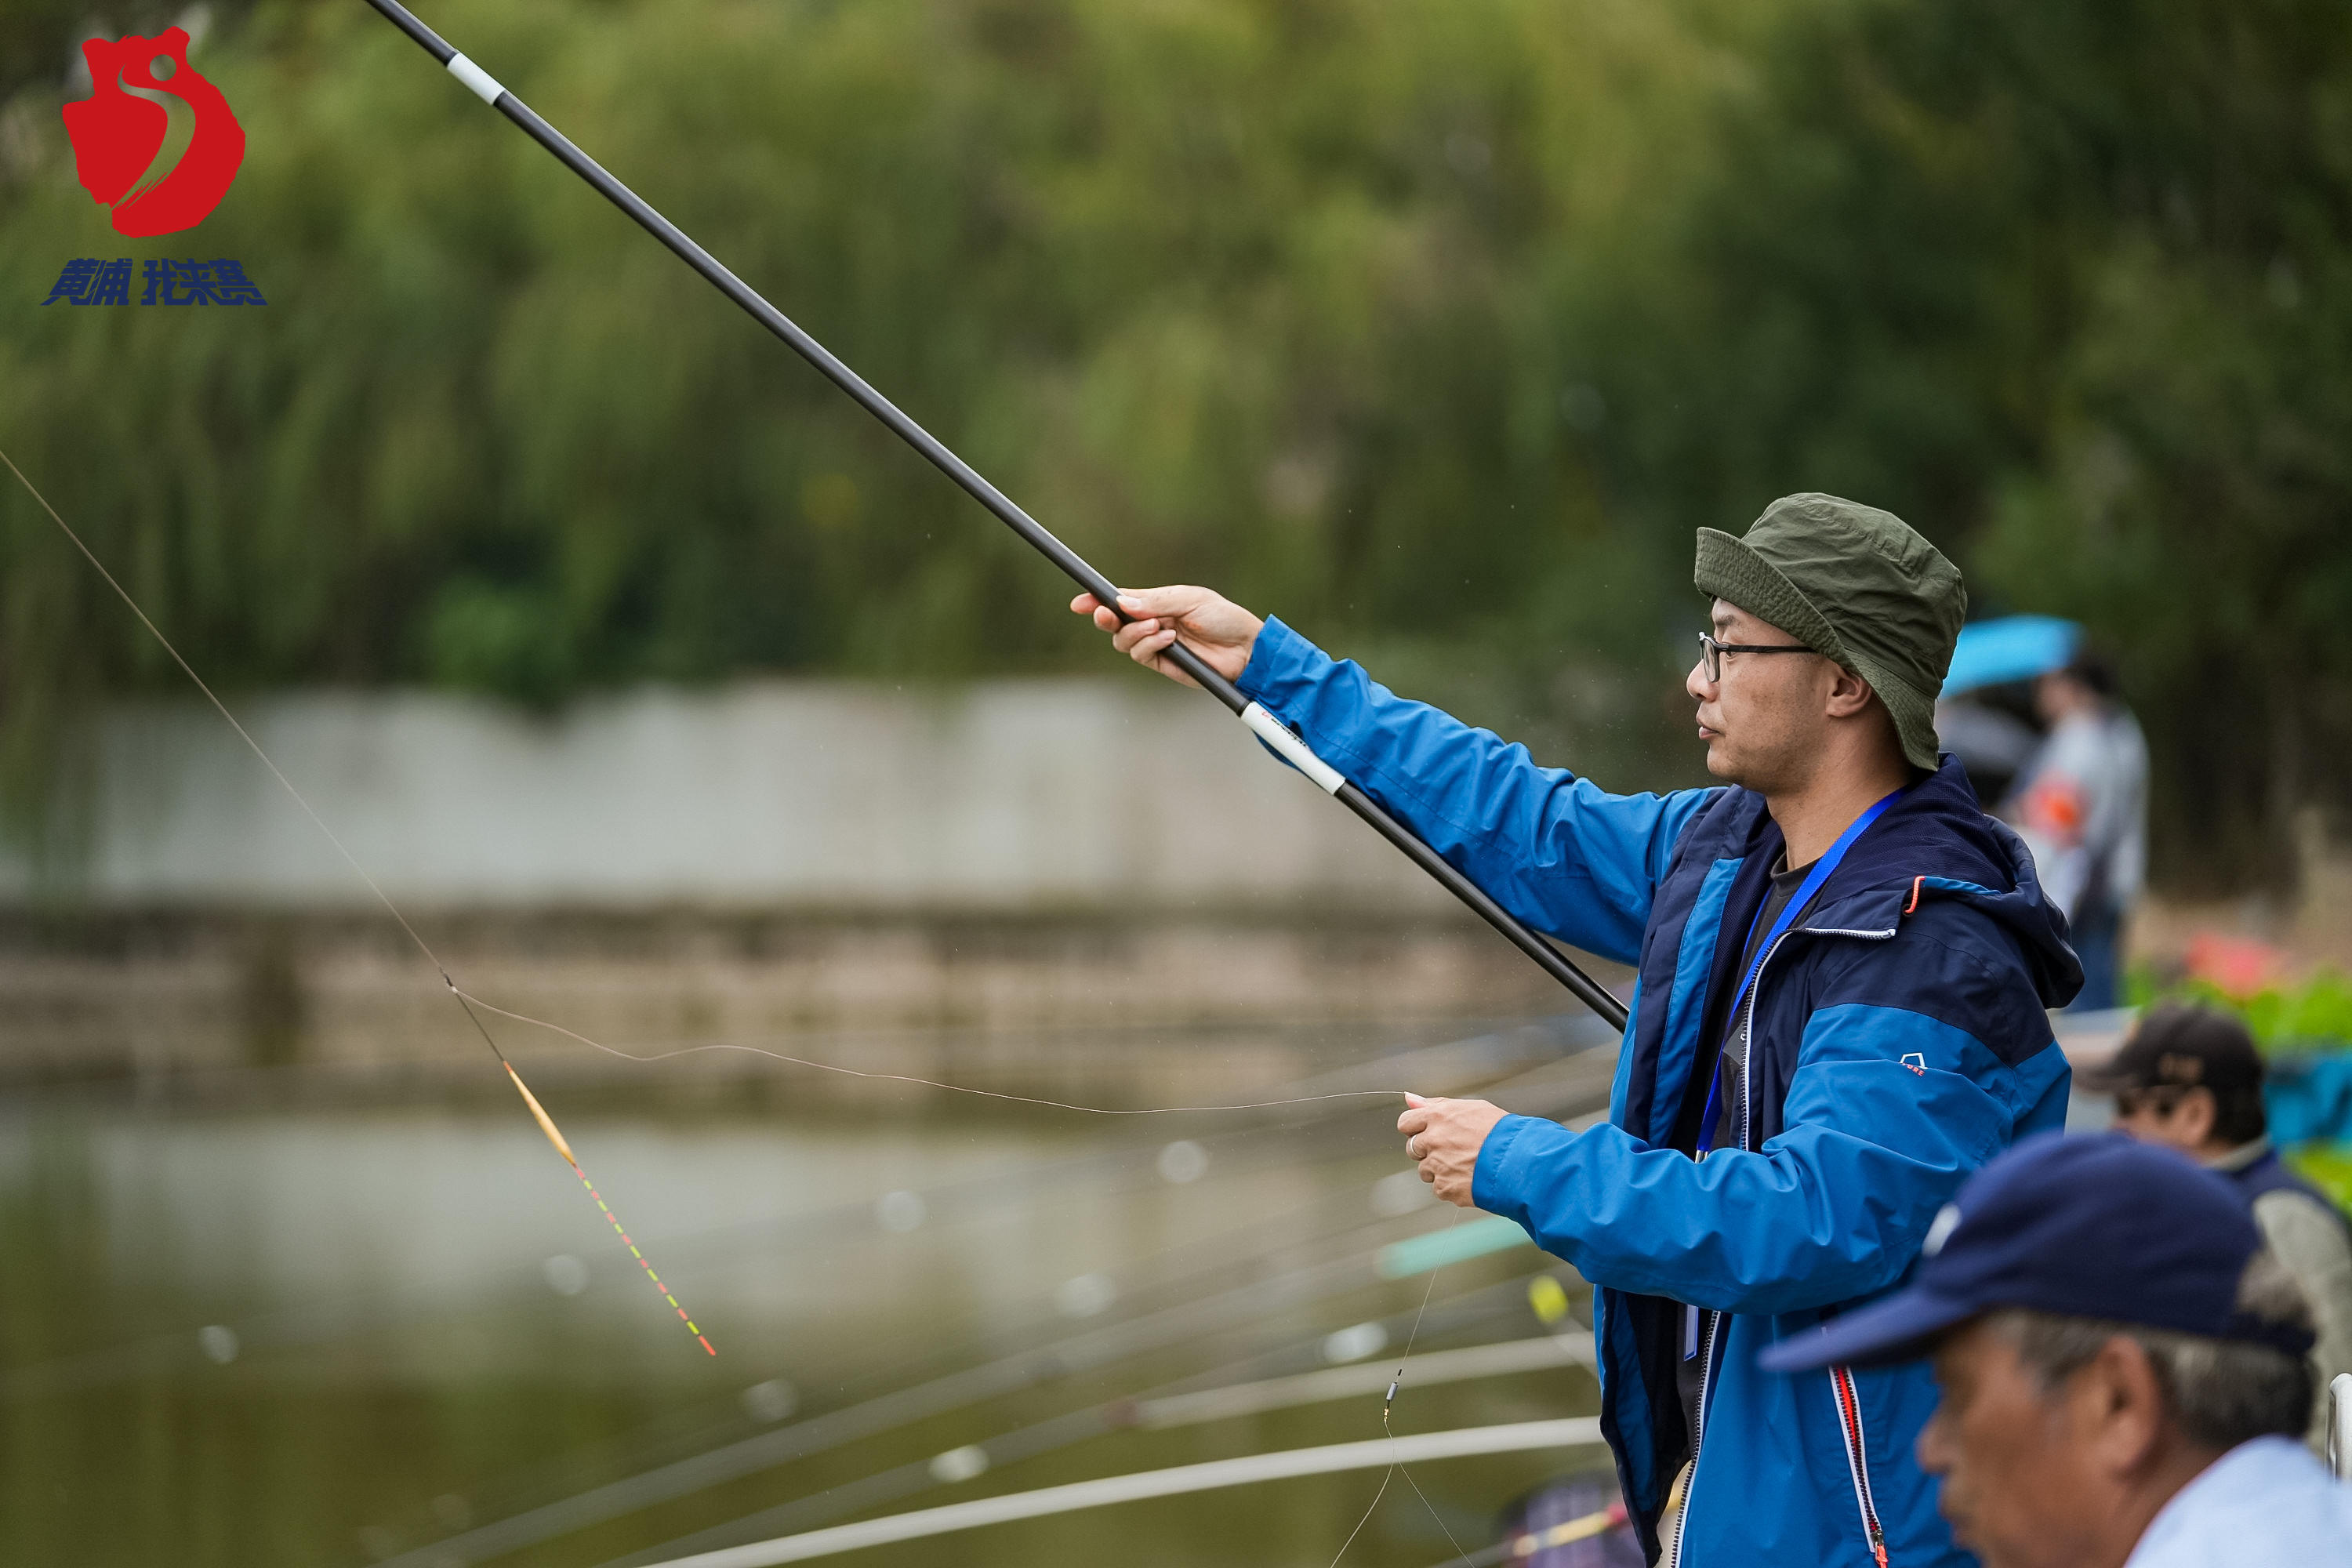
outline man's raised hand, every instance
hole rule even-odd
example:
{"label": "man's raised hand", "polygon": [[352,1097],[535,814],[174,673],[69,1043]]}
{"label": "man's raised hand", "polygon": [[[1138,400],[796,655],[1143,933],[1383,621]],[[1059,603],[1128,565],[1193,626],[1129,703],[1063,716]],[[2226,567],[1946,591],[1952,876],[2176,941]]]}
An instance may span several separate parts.
{"label": "man's raised hand", "polygon": [[1089,594],[1076,595],[1070,605],[1074,613],[1091,616],[1098,628],[1112,634],[1114,648],[1184,685],[1197,684],[1164,658],[1167,648],[1180,637],[1206,665],[1229,679],[1237,679],[1245,667],[1264,621],[1212,591],[1196,586],[1176,585],[1122,592],[1118,606],[1130,619],[1123,625],[1117,615]]}

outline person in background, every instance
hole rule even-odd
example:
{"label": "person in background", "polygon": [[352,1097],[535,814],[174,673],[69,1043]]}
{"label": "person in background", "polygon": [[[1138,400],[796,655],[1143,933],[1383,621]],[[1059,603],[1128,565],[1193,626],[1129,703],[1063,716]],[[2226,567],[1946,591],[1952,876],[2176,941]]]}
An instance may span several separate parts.
{"label": "person in background", "polygon": [[2352,1563],[2352,1494],[2297,1442],[2311,1399],[2309,1307],[2226,1180],[2171,1152],[2120,1136],[2050,1134],[2022,1142],[1971,1175],[1929,1232],[1912,1283],[1892,1297],[1780,1341],[1759,1358],[1773,1373],[1931,1359],[1941,1402],[1916,1441],[1919,1463],[1941,1481],[1938,1508],[1986,1568],[2194,1568]]}
{"label": "person in background", "polygon": [[2352,1227],[2331,1201],[2285,1166],[2266,1136],[2263,1059],[2244,1023],[2217,1009],[2169,1001],[2150,1009],[2105,1069],[2083,1075],[2084,1087],[2115,1093],[2117,1131],[2178,1151],[2231,1180],[2249,1204],[2268,1247],[2294,1275],[2312,1306],[2318,1337],[2312,1357],[2318,1387],[2307,1438],[2315,1451],[2325,1454],[2326,1388],[2335,1374],[2352,1371]]}
{"label": "person in background", "polygon": [[2079,649],[2068,665],[2038,678],[2034,705],[2049,733],[2022,773],[2000,815],[2015,826],[2033,853],[2044,891],[2067,915],[2072,943],[2083,965],[2085,983],[2072,1005],[2086,1011],[2117,1005],[2120,944],[2126,922],[2143,886],[2146,860],[2147,765],[2147,745],[2137,722],[2121,702],[2114,668],[2093,651]]}

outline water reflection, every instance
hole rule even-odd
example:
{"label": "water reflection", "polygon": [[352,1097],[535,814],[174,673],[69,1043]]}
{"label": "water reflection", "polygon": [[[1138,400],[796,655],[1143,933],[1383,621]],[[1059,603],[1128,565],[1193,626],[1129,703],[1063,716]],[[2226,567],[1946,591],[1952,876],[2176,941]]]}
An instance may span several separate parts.
{"label": "water reflection", "polygon": [[[12,1260],[0,1273],[0,1477],[13,1561],[104,1563],[608,1563],[681,1540],[702,1545],[905,1506],[1377,1434],[1378,1392],[1177,1424],[1141,1420],[1153,1397],[1393,1357],[1425,1279],[1381,1281],[1369,1264],[1375,1247],[1446,1221],[1398,1185],[1391,1108],[1286,1121],[1103,1121],[737,1116],[715,1110],[565,1116],[566,1129],[608,1200],[721,1353],[703,1355],[529,1122],[504,1107],[219,1111],[130,1110],[32,1098],[0,1114],[0,1210]],[[1328,1563],[1377,1477],[1342,1474],[1003,1526],[858,1555],[856,1562]],[[1526,1247],[1450,1268],[1436,1282],[1422,1352],[1542,1334],[1525,1279],[1547,1261]],[[1407,1390],[1400,1432],[1590,1413],[1590,1376],[1565,1363]],[[1535,1454],[1443,1462],[1419,1477],[1448,1528],[1484,1543],[1497,1509],[1538,1479],[1596,1457]],[[1419,1568],[1447,1554],[1438,1521],[1411,1498],[1383,1506],[1349,1560]]]}

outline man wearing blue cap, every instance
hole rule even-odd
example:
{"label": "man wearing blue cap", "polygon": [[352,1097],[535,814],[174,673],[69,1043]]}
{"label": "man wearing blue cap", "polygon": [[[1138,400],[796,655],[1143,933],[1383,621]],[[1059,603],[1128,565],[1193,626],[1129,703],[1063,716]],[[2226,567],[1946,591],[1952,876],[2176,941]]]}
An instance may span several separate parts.
{"label": "man wearing blue cap", "polygon": [[1960,574],[1933,545],[1892,514],[1831,495],[1777,500],[1743,536],[1700,529],[1693,582],[1713,603],[1685,687],[1717,788],[1622,796],[1382,687],[1287,628],[1194,586],[1139,591],[1122,599],[1128,625],[1085,595],[1075,602],[1137,660],[1154,666],[1177,637],[1533,928],[1635,967],[1638,977],[1606,1124],[1578,1132],[1478,1100],[1412,1100],[1399,1124],[1409,1154],[1444,1199],[1513,1218],[1592,1282],[1602,1425],[1644,1552],[1676,1568],[1960,1568],[1965,1563],[1911,1449],[1937,1398],[1925,1368],[1762,1376],[1757,1349],[1898,1284],[1935,1215],[1967,1175],[2021,1135],[2062,1124],[2071,1077],[2045,1016],[2078,989],[2082,973],[2021,839],[1982,811],[1957,760],[1939,754],[1933,710],[1966,611]]}
{"label": "man wearing blue cap", "polygon": [[2237,1564],[2352,1563],[2352,1489],[2337,1484],[2299,1442],[2311,1400],[2311,1309],[2229,1182],[2175,1153],[2114,1134],[2071,1138],[2055,1134],[2026,1141],[1972,1176],[1937,1220],[1912,1282],[1891,1297],[1785,1339],[1758,1357],[1766,1371],[1806,1374],[1826,1366],[1880,1367],[1932,1357],[1942,1402],[1916,1444],[1921,1466],[1941,1479],[1940,1510],[1988,1568],[2224,1568]]}

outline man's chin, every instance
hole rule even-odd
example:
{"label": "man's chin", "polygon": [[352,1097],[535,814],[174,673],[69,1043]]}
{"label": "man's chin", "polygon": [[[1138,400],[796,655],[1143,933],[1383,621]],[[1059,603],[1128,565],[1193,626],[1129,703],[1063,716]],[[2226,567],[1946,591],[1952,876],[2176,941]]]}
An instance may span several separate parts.
{"label": "man's chin", "polygon": [[1948,1487],[1939,1489],[1937,1510],[1950,1527],[1955,1543],[1983,1560],[1982,1549],[1975,1542],[1966,1510],[1955,1510],[1951,1505]]}

